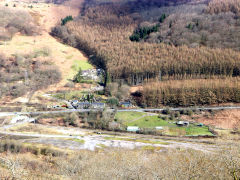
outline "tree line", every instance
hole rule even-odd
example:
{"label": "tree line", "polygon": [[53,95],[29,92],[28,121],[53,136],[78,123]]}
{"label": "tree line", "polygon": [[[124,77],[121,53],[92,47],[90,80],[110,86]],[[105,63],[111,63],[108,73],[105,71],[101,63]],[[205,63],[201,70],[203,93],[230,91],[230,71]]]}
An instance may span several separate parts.
{"label": "tree line", "polygon": [[238,103],[240,102],[240,89],[239,78],[228,78],[226,79],[204,79],[188,80],[180,81],[176,80],[163,82],[154,82],[146,84],[140,92],[136,94],[138,97],[138,103],[144,105],[151,107],[172,106],[186,106],[207,105],[225,103],[231,102]]}

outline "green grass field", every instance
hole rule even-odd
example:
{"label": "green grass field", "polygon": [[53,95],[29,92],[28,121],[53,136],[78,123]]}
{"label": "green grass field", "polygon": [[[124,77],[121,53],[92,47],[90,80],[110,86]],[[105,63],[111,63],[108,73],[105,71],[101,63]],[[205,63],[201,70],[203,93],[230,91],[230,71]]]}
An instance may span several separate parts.
{"label": "green grass field", "polygon": [[147,116],[145,117],[144,117],[138,120],[131,122],[127,123],[128,126],[137,126],[141,128],[153,128],[157,126],[169,126],[170,124],[168,122],[161,119],[157,116]]}
{"label": "green grass field", "polygon": [[[73,78],[78,72],[81,67],[81,70],[84,70],[93,69],[93,66],[92,65],[87,62],[89,61],[79,60],[74,60],[73,63],[72,67],[71,65],[71,70],[70,70],[68,75],[68,79],[73,79]],[[66,59],[70,59],[72,58],[71,55],[70,55],[66,57]]]}
{"label": "green grass field", "polygon": [[122,123],[127,126],[137,126],[141,128],[154,128],[157,126],[162,126],[164,129],[164,134],[169,135],[177,135],[175,136],[182,135],[212,135],[207,126],[199,127],[193,124],[191,124],[187,127],[180,127],[170,121],[166,121],[158,117],[158,115],[154,116],[147,116],[147,113],[137,112],[118,112],[115,117],[115,118],[118,122]]}
{"label": "green grass field", "polygon": [[206,126],[200,127],[192,125],[187,126],[189,127],[170,127],[166,132],[166,134],[171,135],[177,135],[175,136],[182,135],[192,136],[199,135],[213,135]]}
{"label": "green grass field", "polygon": [[[84,94],[86,96],[88,93],[89,92],[78,90],[74,91],[68,91],[60,93],[59,93],[52,95],[54,97],[58,99],[71,100],[75,99],[80,100]],[[105,100],[105,96],[96,94],[94,94],[94,97],[97,98],[102,98],[104,99],[100,102],[105,102],[103,103],[107,102]]]}
{"label": "green grass field", "polygon": [[117,121],[125,123],[127,123],[136,119],[140,118],[146,114],[147,113],[137,112],[117,112],[115,116],[115,119],[117,119]]}
{"label": "green grass field", "polygon": [[70,91],[68,92],[55,94],[52,96],[58,99],[70,100],[74,99],[78,99],[82,97],[84,93],[81,91]]}
{"label": "green grass field", "polygon": [[88,63],[88,61],[74,60],[73,64],[71,68],[75,71],[77,71],[81,68],[83,70],[93,69],[92,68],[94,67],[92,65]]}

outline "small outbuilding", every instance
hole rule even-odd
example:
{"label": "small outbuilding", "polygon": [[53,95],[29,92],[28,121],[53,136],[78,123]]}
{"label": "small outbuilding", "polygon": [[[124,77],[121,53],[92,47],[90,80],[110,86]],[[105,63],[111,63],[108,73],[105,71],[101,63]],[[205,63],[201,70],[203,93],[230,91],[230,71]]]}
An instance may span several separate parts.
{"label": "small outbuilding", "polygon": [[120,102],[120,106],[123,108],[131,108],[132,107],[132,103],[130,102]]}
{"label": "small outbuilding", "polygon": [[175,123],[177,124],[175,125],[182,126],[188,126],[189,124],[189,122],[185,121],[179,121]]}
{"label": "small outbuilding", "polygon": [[197,126],[202,127],[205,125],[203,123],[199,123]]}
{"label": "small outbuilding", "polygon": [[140,130],[139,127],[135,126],[128,126],[127,129],[128,132],[136,132]]}
{"label": "small outbuilding", "polygon": [[161,130],[165,129],[161,126],[157,126],[156,128],[155,126],[156,130]]}

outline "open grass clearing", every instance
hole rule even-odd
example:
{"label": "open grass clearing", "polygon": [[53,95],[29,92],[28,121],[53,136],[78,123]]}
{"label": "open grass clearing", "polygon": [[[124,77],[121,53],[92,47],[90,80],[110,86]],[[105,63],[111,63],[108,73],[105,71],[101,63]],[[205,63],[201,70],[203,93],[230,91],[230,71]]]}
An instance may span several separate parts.
{"label": "open grass clearing", "polygon": [[133,121],[125,124],[128,126],[137,126],[141,128],[153,128],[159,126],[173,126],[173,124],[169,124],[168,121],[165,121],[160,118],[157,116],[148,116],[141,118],[135,121]]}
{"label": "open grass clearing", "polygon": [[69,91],[67,92],[59,93],[52,95],[54,97],[58,99],[63,99],[67,100],[78,99],[80,98],[85,94],[81,91]]}
{"label": "open grass clearing", "polygon": [[[58,99],[70,100],[77,99],[81,99],[83,95],[87,95],[88,93],[89,92],[78,90],[74,91],[68,91],[55,94],[51,95],[54,97]],[[95,99],[96,97],[98,98],[102,97],[100,98],[104,98],[104,96],[100,95],[94,94]]]}
{"label": "open grass clearing", "polygon": [[83,70],[93,69],[93,66],[90,64],[88,62],[85,58],[82,60],[73,60],[73,57],[75,56],[70,55],[68,56],[66,56],[67,61],[68,60],[71,60],[72,61],[72,65],[70,70],[69,71],[69,76],[68,74],[69,79],[73,79],[73,77],[77,74],[80,69]]}
{"label": "open grass clearing", "polygon": [[178,136],[181,135],[193,136],[202,135],[208,135],[212,136],[213,134],[210,132],[208,127],[207,126],[199,127],[194,125],[190,125],[187,127],[170,127],[166,129],[165,130],[165,134],[168,135]]}
{"label": "open grass clearing", "polygon": [[140,118],[145,115],[146,115],[146,113],[140,112],[117,112],[115,116],[115,118],[117,121],[122,122],[127,125],[128,122],[133,121],[136,119]]}
{"label": "open grass clearing", "polygon": [[189,126],[180,127],[173,123],[173,121],[168,121],[161,119],[158,115],[154,116],[150,116],[146,113],[138,112],[118,112],[115,117],[115,118],[118,122],[122,123],[127,126],[137,126],[140,128],[150,128],[154,129],[158,126],[162,126],[163,128],[163,132],[161,132],[165,135],[179,136],[180,135],[194,136],[199,135],[213,135],[209,130],[208,126],[198,127],[198,126],[194,124],[190,124]]}
{"label": "open grass clearing", "polygon": [[78,71],[81,67],[81,70],[84,70],[93,69],[93,66],[92,65],[87,62],[89,61],[81,60],[75,60],[74,59],[73,64],[71,68],[76,71]]}

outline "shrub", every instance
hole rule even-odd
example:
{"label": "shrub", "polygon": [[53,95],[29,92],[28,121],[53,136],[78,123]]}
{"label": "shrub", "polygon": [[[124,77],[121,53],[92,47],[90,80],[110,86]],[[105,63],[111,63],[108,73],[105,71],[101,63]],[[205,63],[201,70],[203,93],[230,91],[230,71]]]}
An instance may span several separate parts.
{"label": "shrub", "polygon": [[5,56],[0,56],[0,81],[1,83],[0,94],[2,97],[6,96],[15,97],[15,98],[23,95],[30,91],[32,92],[42,88],[46,88],[48,85],[56,83],[61,79],[61,74],[55,66],[48,63],[40,63],[40,61],[34,62],[31,55],[15,55],[10,58],[3,57]]}
{"label": "shrub", "polygon": [[78,72],[75,76],[74,75],[73,82],[77,83],[81,83],[83,79],[82,75],[82,71],[81,68],[79,68]]}
{"label": "shrub", "polygon": [[181,116],[179,111],[175,112],[175,117],[178,118]]}
{"label": "shrub", "polygon": [[141,27],[134,31],[133,35],[132,35],[128,38],[132,41],[137,41],[137,42],[141,40],[142,39],[144,39],[153,32],[157,32],[159,27],[158,23],[157,25],[156,25],[149,27]]}
{"label": "shrub", "polygon": [[[22,10],[3,8],[4,7],[0,8],[0,22],[1,20],[0,26],[0,35],[1,39],[6,40],[8,40],[6,38],[7,36],[9,40],[18,32],[25,35],[30,35],[37,34],[37,29],[36,24],[35,26],[32,16],[27,12]],[[1,33],[3,30],[4,34],[2,33]],[[5,36],[5,38],[2,37]]]}
{"label": "shrub", "polygon": [[70,81],[71,82],[67,82],[64,86],[64,87],[68,87],[73,88],[75,87],[75,84],[74,83]]}
{"label": "shrub", "polygon": [[188,111],[187,109],[187,114],[188,116],[192,116],[193,114],[193,112],[190,108]]}
{"label": "shrub", "polygon": [[114,98],[111,98],[107,100],[107,102],[111,107],[115,107],[119,105],[119,103],[118,99]]}
{"label": "shrub", "polygon": [[163,114],[169,115],[171,112],[169,108],[165,109],[162,111],[162,115]]}
{"label": "shrub", "polygon": [[61,25],[63,26],[68,22],[73,20],[73,17],[71,16],[67,16],[63,19],[61,19]]}
{"label": "shrub", "polygon": [[165,15],[167,14],[162,14],[160,18],[159,17],[159,22],[162,23],[163,23],[167,16]]}

